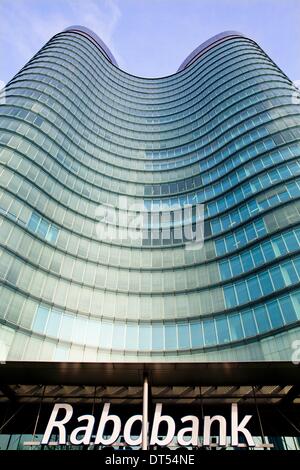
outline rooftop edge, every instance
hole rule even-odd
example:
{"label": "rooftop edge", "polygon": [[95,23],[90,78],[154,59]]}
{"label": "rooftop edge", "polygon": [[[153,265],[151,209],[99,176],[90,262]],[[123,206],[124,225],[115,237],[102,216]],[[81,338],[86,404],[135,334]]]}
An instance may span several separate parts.
{"label": "rooftop edge", "polygon": [[[237,37],[246,37],[245,35],[237,31],[229,30],[220,33],[203,42],[189,54],[179,67],[175,73],[177,73],[183,70],[193,63],[195,60],[209,49],[218,43],[230,38]],[[86,36],[94,42],[100,47],[104,54],[111,63],[117,67],[119,67],[117,62],[110,50],[97,34],[88,28],[80,25],[73,25],[64,29],[62,32],[77,32],[82,34]]]}

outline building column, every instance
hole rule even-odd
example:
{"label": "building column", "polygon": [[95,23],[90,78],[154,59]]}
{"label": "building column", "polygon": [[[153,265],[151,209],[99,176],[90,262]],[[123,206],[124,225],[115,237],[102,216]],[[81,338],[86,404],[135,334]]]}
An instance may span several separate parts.
{"label": "building column", "polygon": [[143,406],[142,427],[142,450],[148,450],[148,419],[149,397],[149,387],[148,378],[147,374],[144,375],[143,384]]}

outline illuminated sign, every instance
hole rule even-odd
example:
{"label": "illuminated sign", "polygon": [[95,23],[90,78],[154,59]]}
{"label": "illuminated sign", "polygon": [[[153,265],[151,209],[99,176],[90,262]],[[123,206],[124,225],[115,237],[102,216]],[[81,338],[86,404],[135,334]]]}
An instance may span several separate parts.
{"label": "illuminated sign", "polygon": [[[81,415],[77,418],[78,426],[71,431],[68,442],[73,445],[94,445],[112,446],[118,439],[122,431],[125,443],[131,446],[140,446],[142,442],[142,430],[139,435],[132,435],[132,428],[137,423],[142,423],[142,414],[134,415],[127,419],[123,427],[120,416],[110,413],[110,403],[105,403],[99,420],[97,424],[94,416],[90,414]],[[171,416],[162,414],[162,404],[156,404],[152,426],[148,425],[148,437],[150,446],[168,446],[176,436],[178,446],[193,446],[197,447],[199,443],[200,421],[196,415],[185,415],[179,420],[182,424],[176,435],[176,426],[175,421]],[[239,436],[243,436],[243,440],[250,448],[255,446],[253,438],[247,426],[253,415],[246,415],[239,421],[237,404],[231,404],[231,422],[230,427],[223,415],[204,416],[202,425],[204,446],[210,445],[212,424],[218,427],[218,445],[223,446],[228,445],[226,435],[230,434],[230,446],[239,446]],[[71,404],[61,403],[54,406],[41,443],[48,444],[53,433],[59,434],[58,444],[62,445],[67,444],[67,433],[66,426],[73,417],[73,408]],[[108,422],[111,430],[109,435],[105,430]],[[58,418],[58,414],[63,415]],[[162,426],[164,430],[160,431]]]}

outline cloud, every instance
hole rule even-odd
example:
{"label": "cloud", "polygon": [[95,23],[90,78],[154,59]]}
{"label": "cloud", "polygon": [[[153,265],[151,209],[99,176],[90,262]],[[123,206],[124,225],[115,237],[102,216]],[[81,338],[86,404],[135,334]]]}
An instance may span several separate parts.
{"label": "cloud", "polygon": [[55,34],[71,25],[79,24],[94,30],[112,51],[121,67],[123,62],[114,49],[113,37],[122,13],[114,0],[0,0],[0,8],[1,25],[0,32],[0,50],[2,50],[1,65],[1,79],[9,79]]}

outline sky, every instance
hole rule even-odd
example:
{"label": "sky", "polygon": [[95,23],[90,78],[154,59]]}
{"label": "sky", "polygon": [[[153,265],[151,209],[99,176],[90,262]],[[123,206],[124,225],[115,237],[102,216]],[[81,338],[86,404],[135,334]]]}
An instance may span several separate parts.
{"label": "sky", "polygon": [[169,75],[175,72],[188,54],[200,44],[217,33],[227,30],[237,30],[254,39],[288,76],[293,80],[300,80],[300,0],[0,0],[0,81],[6,82],[56,33],[71,25],[80,24],[95,31],[108,46],[122,69],[132,74],[145,77],[153,77]]}

